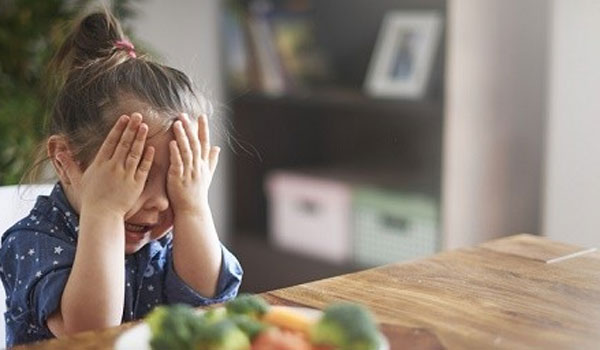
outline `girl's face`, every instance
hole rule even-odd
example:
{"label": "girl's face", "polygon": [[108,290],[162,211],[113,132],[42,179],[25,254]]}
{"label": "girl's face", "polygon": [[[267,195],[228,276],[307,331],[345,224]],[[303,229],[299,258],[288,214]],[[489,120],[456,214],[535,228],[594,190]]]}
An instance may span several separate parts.
{"label": "girl's face", "polygon": [[[144,121],[149,128],[145,147],[153,146],[155,150],[153,162],[143,192],[133,206],[126,214],[124,219],[125,231],[125,254],[131,254],[136,252],[149,242],[163,237],[173,226],[174,217],[167,194],[167,174],[170,163],[169,150],[169,142],[175,138],[171,127],[166,131],[160,126],[152,122],[156,118],[173,118],[167,115],[160,115],[159,111],[153,110],[150,106],[135,99],[123,99],[127,102],[119,111],[118,115],[125,114],[130,115],[135,112],[141,113]],[[80,191],[76,185],[65,186],[65,190],[68,200],[73,207],[79,214],[81,205],[79,195]],[[50,154],[57,152],[49,150]]]}
{"label": "girl's face", "polygon": [[[155,240],[161,238],[169,231],[173,224],[173,214],[167,194],[166,182],[169,165],[169,141],[174,139],[171,129],[166,132],[160,132],[153,136],[148,138],[146,142],[146,146],[153,146],[155,150],[154,159],[144,190],[132,209],[126,214],[125,221],[125,253],[130,254],[135,253],[151,240]],[[152,126],[149,122],[149,135],[153,135],[157,132],[157,128]]]}

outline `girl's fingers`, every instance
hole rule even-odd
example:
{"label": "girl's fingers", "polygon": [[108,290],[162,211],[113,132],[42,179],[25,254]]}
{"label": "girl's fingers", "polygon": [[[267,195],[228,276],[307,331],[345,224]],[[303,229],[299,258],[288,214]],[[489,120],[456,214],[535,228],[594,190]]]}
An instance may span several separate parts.
{"label": "girl's fingers", "polygon": [[168,172],[169,176],[182,177],[184,168],[180,152],[179,150],[177,141],[173,140],[169,142],[170,158],[170,164]]}
{"label": "girl's fingers", "polygon": [[191,148],[194,165],[196,165],[201,158],[201,150],[200,143],[198,139],[197,135],[194,131],[194,127],[192,123],[187,114],[183,113],[181,120],[183,124],[186,135]]}
{"label": "girl's fingers", "polygon": [[174,128],[175,139],[178,146],[178,151],[179,153],[186,171],[190,171],[193,166],[193,155],[190,144],[184,128],[182,120],[177,120],[174,124],[173,128]]}
{"label": "girl's fingers", "polygon": [[210,137],[207,117],[205,115],[201,115],[198,120],[198,138],[200,141],[202,154],[201,155],[202,159],[206,161],[209,157],[209,152],[211,151],[210,142]]}
{"label": "girl's fingers", "polygon": [[209,167],[211,174],[213,174],[215,170],[218,163],[219,156],[220,152],[220,147],[215,146],[211,148],[209,156]]}
{"label": "girl's fingers", "polygon": [[145,182],[147,178],[152,165],[155,152],[154,148],[152,146],[148,146],[145,151],[143,157],[140,162],[134,177],[136,181],[141,182],[141,181]]}
{"label": "girl's fingers", "polygon": [[130,119],[127,115],[122,115],[117,121],[112,128],[101,146],[98,152],[98,157],[104,160],[107,160],[111,158],[118,144],[120,139],[123,132],[127,126]]}
{"label": "girl's fingers", "polygon": [[144,146],[146,139],[148,130],[148,126],[143,122],[139,127],[136,135],[128,155],[125,164],[125,168],[133,173],[134,173],[141,161],[144,150]]}
{"label": "girl's fingers", "polygon": [[125,160],[131,148],[133,142],[137,133],[137,130],[142,120],[142,116],[138,113],[133,113],[126,128],[123,132],[120,138],[119,142],[112,157],[123,161],[123,165],[125,162]]}

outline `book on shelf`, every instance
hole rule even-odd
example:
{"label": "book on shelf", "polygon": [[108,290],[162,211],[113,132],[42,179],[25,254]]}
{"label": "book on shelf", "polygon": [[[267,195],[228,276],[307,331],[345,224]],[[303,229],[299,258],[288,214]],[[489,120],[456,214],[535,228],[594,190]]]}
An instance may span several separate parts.
{"label": "book on shelf", "polygon": [[243,14],[238,10],[224,11],[223,20],[224,44],[225,55],[224,61],[227,85],[236,90],[243,90],[249,86],[252,74],[249,70],[251,68],[247,65],[249,52],[246,48],[247,37],[246,32],[243,27]]}
{"label": "book on shelf", "polygon": [[271,95],[279,95],[285,93],[286,89],[285,72],[273,38],[272,28],[268,18],[270,9],[266,1],[252,2],[247,20],[247,24],[251,43],[253,47],[254,56],[260,77],[260,85],[264,93]]}
{"label": "book on shelf", "polygon": [[279,95],[301,91],[314,82],[324,81],[331,75],[325,57],[316,43],[310,8],[310,1],[300,1],[305,6],[298,6],[298,1],[290,1],[294,6],[286,6],[286,1],[273,2],[265,0],[255,0],[248,3],[247,7],[240,11],[239,6],[234,9],[235,15],[225,14],[225,34],[228,83],[231,88],[240,91],[257,91],[272,95]]}

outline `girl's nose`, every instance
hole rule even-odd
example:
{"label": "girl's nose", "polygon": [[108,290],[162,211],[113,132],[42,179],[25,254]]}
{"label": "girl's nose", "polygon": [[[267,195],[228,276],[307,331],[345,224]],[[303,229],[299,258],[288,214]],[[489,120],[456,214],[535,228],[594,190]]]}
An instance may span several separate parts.
{"label": "girl's nose", "polygon": [[157,210],[160,212],[167,210],[169,207],[169,203],[167,195],[163,190],[159,192],[150,194],[147,198],[146,202],[144,206],[146,210]]}

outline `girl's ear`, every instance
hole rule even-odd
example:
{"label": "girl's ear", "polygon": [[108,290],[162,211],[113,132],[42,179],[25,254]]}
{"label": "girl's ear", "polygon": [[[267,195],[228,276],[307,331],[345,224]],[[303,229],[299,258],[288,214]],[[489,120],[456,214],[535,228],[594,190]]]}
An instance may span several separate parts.
{"label": "girl's ear", "polygon": [[57,174],[63,184],[68,185],[72,184],[75,179],[73,178],[74,174],[80,172],[78,171],[74,172],[75,169],[69,169],[74,165],[78,168],[77,162],[72,157],[72,153],[70,150],[69,144],[66,138],[61,135],[51,135],[47,142],[47,154],[54,167]]}

